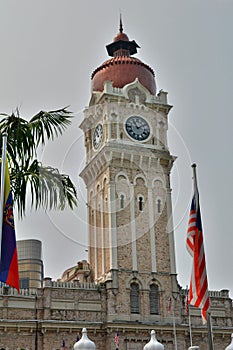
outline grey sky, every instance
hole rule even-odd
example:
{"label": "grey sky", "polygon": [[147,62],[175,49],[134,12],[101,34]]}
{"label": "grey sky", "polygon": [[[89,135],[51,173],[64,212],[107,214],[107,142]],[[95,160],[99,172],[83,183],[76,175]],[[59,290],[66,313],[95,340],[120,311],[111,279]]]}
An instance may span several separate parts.
{"label": "grey sky", "polygon": [[192,178],[191,163],[196,161],[202,214],[209,286],[211,290],[230,289],[233,297],[232,260],[233,242],[231,225],[233,189],[232,183],[233,171],[232,157],[233,145],[233,122],[231,114],[233,93],[233,36],[233,0],[210,0],[120,1],[39,0],[0,0],[0,111],[8,114],[18,106],[24,118],[28,118],[40,110],[55,109],[69,105],[76,116],[71,127],[62,139],[46,146],[41,155],[45,163],[58,167],[64,172],[69,173],[79,188],[79,207],[74,212],[58,213],[28,212],[26,219],[17,223],[17,239],[34,238],[42,240],[46,276],[58,278],[65,269],[86,257],[87,233],[85,213],[85,189],[78,175],[83,165],[84,155],[83,137],[78,127],[82,119],[82,109],[89,103],[91,83],[90,77],[93,70],[108,58],[104,45],[110,43],[118,31],[120,10],[122,12],[124,29],[131,40],[135,40],[141,47],[137,56],[154,69],[156,76],[157,88],[168,91],[169,103],[174,106],[170,114],[169,146],[172,153],[178,157],[172,173],[173,201],[178,281],[184,287],[189,284],[191,265],[191,259],[186,250],[185,241],[189,209],[192,191]]}

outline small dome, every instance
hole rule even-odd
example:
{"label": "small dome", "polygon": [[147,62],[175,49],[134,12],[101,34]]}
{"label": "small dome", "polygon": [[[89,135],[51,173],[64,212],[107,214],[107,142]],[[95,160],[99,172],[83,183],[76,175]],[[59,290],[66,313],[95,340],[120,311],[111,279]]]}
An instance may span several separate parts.
{"label": "small dome", "polygon": [[158,341],[156,338],[155,332],[153,329],[151,332],[151,340],[145,345],[143,349],[146,350],[164,350],[164,346],[159,342]]}
{"label": "small dome", "polygon": [[233,350],[233,334],[232,332],[231,339],[231,344],[224,349],[226,350]]}
{"label": "small dome", "polygon": [[95,350],[96,348],[95,343],[88,338],[87,334],[87,330],[88,329],[84,328],[82,330],[82,337],[79,341],[74,344],[74,350]]}
{"label": "small dome", "polygon": [[115,36],[115,37],[113,41],[115,42],[120,40],[125,41],[129,41],[129,39],[127,35],[125,33],[121,32],[119,33]]}

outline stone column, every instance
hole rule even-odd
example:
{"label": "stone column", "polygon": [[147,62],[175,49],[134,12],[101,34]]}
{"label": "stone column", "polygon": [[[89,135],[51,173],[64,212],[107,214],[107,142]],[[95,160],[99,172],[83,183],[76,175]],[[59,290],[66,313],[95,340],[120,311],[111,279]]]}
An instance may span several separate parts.
{"label": "stone column", "polygon": [[110,181],[109,186],[109,199],[110,197],[109,204],[110,208],[109,209],[109,232],[110,238],[109,236],[110,254],[110,269],[116,269],[118,268],[117,259],[117,238],[116,217],[116,208],[115,187],[115,183]]}
{"label": "stone column", "polygon": [[150,239],[150,245],[151,257],[151,261],[152,267],[151,265],[152,272],[156,272],[156,246],[155,242],[154,225],[154,216],[153,197],[152,188],[148,188],[148,203],[149,217],[149,221]]}
{"label": "stone column", "polygon": [[135,215],[135,211],[134,192],[134,185],[132,184],[130,184],[130,214],[131,230],[131,234],[132,258],[132,269],[133,271],[137,271],[137,259],[136,242],[136,234]]}

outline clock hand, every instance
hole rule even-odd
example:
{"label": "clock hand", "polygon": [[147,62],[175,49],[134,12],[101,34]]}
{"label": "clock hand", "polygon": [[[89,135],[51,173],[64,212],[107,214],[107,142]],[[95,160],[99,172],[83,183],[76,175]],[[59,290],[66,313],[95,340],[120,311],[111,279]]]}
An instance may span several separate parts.
{"label": "clock hand", "polygon": [[133,119],[133,123],[136,128],[137,128],[136,120]]}
{"label": "clock hand", "polygon": [[135,121],[135,125],[138,130],[140,128],[140,124],[138,124],[138,123],[135,119],[134,123]]}

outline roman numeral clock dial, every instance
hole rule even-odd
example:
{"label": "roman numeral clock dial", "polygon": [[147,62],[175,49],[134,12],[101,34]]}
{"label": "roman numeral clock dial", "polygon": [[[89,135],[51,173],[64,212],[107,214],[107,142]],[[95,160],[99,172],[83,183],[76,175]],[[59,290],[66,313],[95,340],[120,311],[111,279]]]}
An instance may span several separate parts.
{"label": "roman numeral clock dial", "polygon": [[150,133],[150,129],[149,125],[146,120],[139,116],[132,116],[127,119],[125,124],[125,128],[129,136],[134,139],[138,141],[144,141],[149,137]]}

